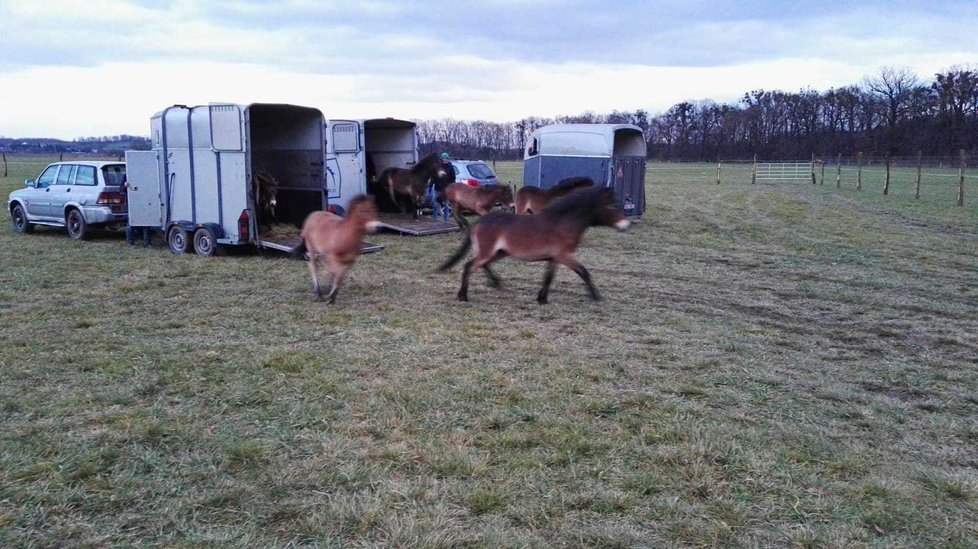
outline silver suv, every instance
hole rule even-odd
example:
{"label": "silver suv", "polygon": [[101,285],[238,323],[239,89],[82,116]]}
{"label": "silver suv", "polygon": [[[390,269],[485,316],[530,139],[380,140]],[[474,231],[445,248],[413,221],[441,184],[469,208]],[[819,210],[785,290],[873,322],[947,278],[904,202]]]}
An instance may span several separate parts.
{"label": "silver suv", "polygon": [[14,191],[9,195],[8,206],[14,231],[18,233],[30,234],[36,225],[66,227],[70,238],[78,240],[85,239],[90,233],[90,227],[124,225],[128,220],[125,190],[121,187],[126,179],[126,165],[121,162],[89,161],[68,161],[49,164],[37,179],[24,181],[26,188]]}
{"label": "silver suv", "polygon": [[456,172],[456,182],[474,186],[493,185],[497,184],[497,177],[490,165],[483,161],[461,160],[451,160]]}

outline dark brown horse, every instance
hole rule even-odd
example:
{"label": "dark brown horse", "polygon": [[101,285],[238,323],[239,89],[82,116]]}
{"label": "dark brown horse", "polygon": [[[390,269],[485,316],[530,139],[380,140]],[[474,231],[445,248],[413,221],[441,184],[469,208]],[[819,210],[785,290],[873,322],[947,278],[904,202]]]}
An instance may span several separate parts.
{"label": "dark brown horse", "polygon": [[445,170],[438,155],[433,153],[422,158],[410,169],[391,167],[384,170],[377,178],[378,183],[389,192],[390,198],[400,209],[402,213],[406,213],[405,201],[409,203],[412,210],[414,219],[418,219],[420,215],[419,211],[426,195],[429,179],[436,177],[445,177]]}
{"label": "dark brown horse", "polygon": [[543,284],[537,295],[538,304],[547,304],[550,285],[558,264],[565,265],[576,273],[585,283],[593,300],[601,300],[587,269],[575,258],[575,251],[586,229],[591,226],[609,226],[624,232],[631,224],[616,206],[612,188],[596,187],[572,193],[556,201],[537,215],[519,215],[512,213],[494,212],[480,218],[466,235],[460,248],[438,268],[439,272],[447,270],[460,260],[471,247],[475,256],[464,265],[461,284],[457,297],[459,301],[467,301],[469,276],[474,268],[483,268],[492,287],[500,287],[500,278],[488,268],[492,262],[507,256],[523,261],[547,261]]}
{"label": "dark brown horse", "polygon": [[339,288],[346,274],[361,253],[361,243],[364,233],[375,231],[379,222],[377,209],[372,198],[365,195],[357,195],[350,200],[345,218],[322,210],[309,213],[301,230],[302,242],[293,253],[300,257],[304,252],[308,252],[308,264],[317,301],[323,300],[317,269],[320,262],[324,262],[327,271],[332,277],[331,289],[328,294],[328,303],[334,303]]}
{"label": "dark brown horse", "polygon": [[275,222],[275,211],[277,204],[277,191],[279,186],[278,182],[272,175],[262,171],[257,171],[252,178],[257,207],[259,214],[258,220],[261,225],[270,226]]}
{"label": "dark brown horse", "polygon": [[461,183],[452,183],[445,188],[445,196],[450,205],[453,216],[460,227],[468,230],[469,224],[463,213],[473,213],[482,217],[487,214],[497,205],[512,209],[514,200],[512,189],[507,185],[489,185],[478,187],[471,186]]}
{"label": "dark brown horse", "polygon": [[589,177],[583,176],[563,179],[551,188],[545,189],[533,186],[524,186],[517,191],[515,199],[515,213],[520,214],[538,213],[552,201],[577,189],[593,186],[595,182]]}

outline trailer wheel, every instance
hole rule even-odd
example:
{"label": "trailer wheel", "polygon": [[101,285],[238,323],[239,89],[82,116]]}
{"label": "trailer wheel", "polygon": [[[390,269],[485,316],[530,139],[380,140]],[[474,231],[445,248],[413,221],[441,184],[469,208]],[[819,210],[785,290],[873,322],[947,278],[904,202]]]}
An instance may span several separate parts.
{"label": "trailer wheel", "polygon": [[206,226],[201,226],[194,232],[193,241],[194,249],[199,256],[208,257],[216,255],[217,249],[216,238],[214,232]]}
{"label": "trailer wheel", "polygon": [[166,239],[168,246],[173,254],[179,255],[188,251],[189,243],[189,238],[185,229],[179,225],[172,225],[168,230],[166,234]]}

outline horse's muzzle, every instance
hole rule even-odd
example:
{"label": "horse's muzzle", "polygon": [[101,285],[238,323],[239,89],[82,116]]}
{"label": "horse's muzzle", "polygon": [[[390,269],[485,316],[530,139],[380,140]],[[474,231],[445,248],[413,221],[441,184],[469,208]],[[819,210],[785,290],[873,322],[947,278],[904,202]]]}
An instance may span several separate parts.
{"label": "horse's muzzle", "polygon": [[626,218],[623,218],[615,223],[614,226],[615,229],[621,232],[627,231],[631,224],[631,221]]}

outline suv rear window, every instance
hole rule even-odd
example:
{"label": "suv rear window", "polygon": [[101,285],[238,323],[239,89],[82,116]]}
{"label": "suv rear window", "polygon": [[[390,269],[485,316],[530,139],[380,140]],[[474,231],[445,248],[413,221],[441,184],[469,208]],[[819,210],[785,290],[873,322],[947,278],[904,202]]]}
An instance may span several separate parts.
{"label": "suv rear window", "polygon": [[102,167],[103,178],[106,186],[121,186],[126,178],[126,168],[124,164],[114,164]]}
{"label": "suv rear window", "polygon": [[472,163],[467,166],[468,170],[473,177],[480,179],[485,179],[494,177],[495,175],[491,169],[487,164],[483,163]]}

